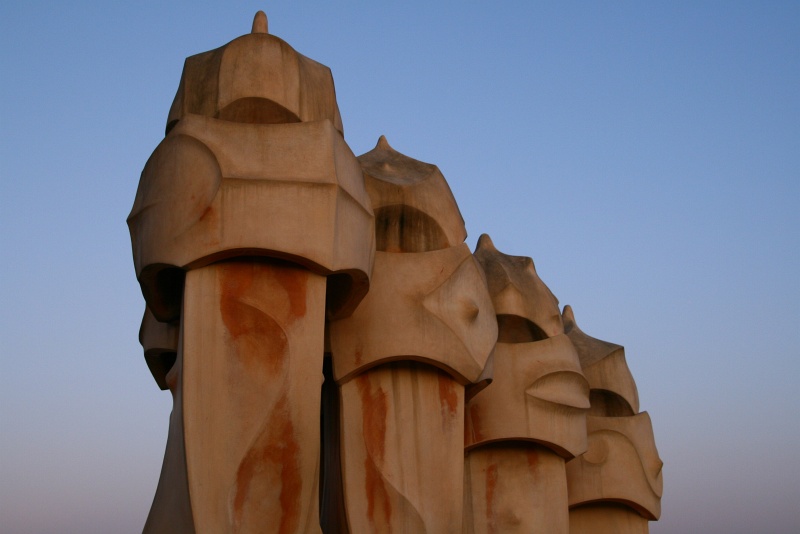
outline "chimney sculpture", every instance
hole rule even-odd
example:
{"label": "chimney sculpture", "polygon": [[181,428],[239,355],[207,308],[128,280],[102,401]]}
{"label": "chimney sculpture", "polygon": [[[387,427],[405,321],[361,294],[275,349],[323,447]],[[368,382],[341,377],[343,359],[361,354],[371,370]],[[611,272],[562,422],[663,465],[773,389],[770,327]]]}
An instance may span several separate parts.
{"label": "chimney sculpture", "polygon": [[545,532],[551,534],[566,534],[569,530],[565,462],[586,450],[585,414],[589,406],[589,387],[581,371],[577,352],[564,332],[557,300],[538,276],[531,258],[504,255],[495,248],[489,236],[481,235],[474,255],[485,269],[498,323],[498,338],[494,356],[494,382],[471,399],[467,406],[465,439],[466,453],[465,533],[472,534]]}
{"label": "chimney sculpture", "polygon": [[623,347],[588,336],[579,329],[570,306],[565,306],[563,315],[566,332],[578,351],[583,369],[590,386],[591,409],[587,418],[588,450],[567,464],[571,534],[645,534],[649,531],[648,522],[659,518],[661,511],[660,501],[663,485],[661,472],[662,464],[655,446],[651,422],[647,412],[639,412],[638,392],[626,362]]}
{"label": "chimney sculpture", "polygon": [[299,54],[282,40],[267,33],[266,15],[257,13],[252,32],[215,50],[188,58],[169,117],[166,136],[145,165],[129,221],[136,271],[148,308],[142,329],[145,348],[163,332],[178,336],[174,363],[168,349],[149,358],[158,383],[172,391],[174,404],[162,475],[144,532],[259,532],[271,528],[280,533],[318,532],[319,420],[325,317],[346,316],[367,292],[374,250],[374,221],[360,166],[344,140],[330,70]]}
{"label": "chimney sculpture", "polygon": [[370,291],[350,318],[331,322],[330,335],[334,375],[341,388],[342,414],[342,456],[346,510],[351,532],[421,532],[461,533],[461,498],[463,484],[464,386],[479,381],[498,334],[493,309],[482,271],[464,242],[466,230],[454,198],[439,168],[398,154],[382,136],[374,150],[359,157],[375,214],[377,252]]}
{"label": "chimney sculpture", "polygon": [[438,167],[399,154],[382,136],[374,150],[356,158],[346,143],[330,70],[267,32],[267,16],[258,11],[251,32],[215,50],[187,58],[163,138],[145,165],[129,220],[135,271],[146,304],[139,336],[147,364],[158,386],[171,392],[173,404],[162,470],[144,533],[400,534],[646,532],[648,520],[658,518],[661,492],[660,466],[647,413],[638,414],[638,399],[620,347],[589,338],[578,329],[567,306],[562,319],[557,300],[538,277],[531,259],[504,255],[483,235],[473,256],[465,243],[466,229],[453,194]]}

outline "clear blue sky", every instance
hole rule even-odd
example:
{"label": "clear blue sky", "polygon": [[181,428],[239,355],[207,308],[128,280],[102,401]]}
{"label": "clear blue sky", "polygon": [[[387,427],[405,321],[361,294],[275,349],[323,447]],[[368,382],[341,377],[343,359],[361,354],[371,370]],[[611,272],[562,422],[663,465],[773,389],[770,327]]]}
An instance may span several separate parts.
{"label": "clear blue sky", "polygon": [[141,169],[160,140],[185,56],[217,47],[248,31],[256,9],[267,11],[271,32],[332,69],[348,142],[356,155],[370,150],[382,133],[399,152],[440,166],[459,203],[473,247],[480,233],[488,233],[503,252],[534,257],[540,275],[563,304],[571,304],[583,331],[625,345],[644,409],[651,414],[664,469],[663,520],[651,527],[654,534],[800,533],[800,333],[800,2],[399,2],[389,6],[352,2],[7,2],[0,5],[0,102],[0,246],[0,359],[0,530],[8,534],[140,532],[154,494],[166,439],[171,399],[151,379],[136,338],[144,302],[135,279],[126,224]]}

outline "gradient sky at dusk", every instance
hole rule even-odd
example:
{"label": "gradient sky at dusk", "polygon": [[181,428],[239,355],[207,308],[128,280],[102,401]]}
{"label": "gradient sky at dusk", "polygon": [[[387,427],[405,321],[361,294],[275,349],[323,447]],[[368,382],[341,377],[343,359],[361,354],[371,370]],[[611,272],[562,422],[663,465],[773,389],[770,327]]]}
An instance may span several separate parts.
{"label": "gradient sky at dusk", "polygon": [[579,325],[588,334],[624,345],[644,410],[650,412],[664,469],[663,517],[650,527],[653,534],[800,533],[800,63],[800,2],[393,2],[70,2],[9,1],[0,5],[0,101],[0,212],[0,359],[0,531],[6,534],[132,533],[141,531],[155,490],[167,435],[171,396],[157,388],[144,362],[137,336],[144,304],[134,273],[126,220],[142,167],[161,138],[185,57],[217,47],[248,31],[256,9],[266,10],[271,32],[332,70],[348,143],[356,155],[370,150],[382,133],[400,153],[440,166],[466,219],[470,247],[486,232],[502,252],[533,257],[539,274],[563,304],[572,304]]}

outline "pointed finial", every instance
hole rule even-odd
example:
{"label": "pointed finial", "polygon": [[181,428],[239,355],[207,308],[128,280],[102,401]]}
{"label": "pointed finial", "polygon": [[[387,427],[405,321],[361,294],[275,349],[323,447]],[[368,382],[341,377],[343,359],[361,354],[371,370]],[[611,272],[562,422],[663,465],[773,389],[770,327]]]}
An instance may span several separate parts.
{"label": "pointed finial", "polygon": [[477,243],[476,250],[484,250],[497,251],[496,247],[494,246],[493,242],[488,234],[482,234],[479,238]]}
{"label": "pointed finial", "polygon": [[562,312],[562,316],[565,332],[567,333],[577,326],[574,315],[574,313],[570,305],[565,305]]}
{"label": "pointed finial", "polygon": [[386,135],[381,135],[376,145],[375,149],[393,150],[391,146],[389,144],[385,136]]}
{"label": "pointed finial", "polygon": [[251,33],[268,33],[268,22],[266,14],[263,11],[259,10],[255,15],[253,22],[252,27]]}

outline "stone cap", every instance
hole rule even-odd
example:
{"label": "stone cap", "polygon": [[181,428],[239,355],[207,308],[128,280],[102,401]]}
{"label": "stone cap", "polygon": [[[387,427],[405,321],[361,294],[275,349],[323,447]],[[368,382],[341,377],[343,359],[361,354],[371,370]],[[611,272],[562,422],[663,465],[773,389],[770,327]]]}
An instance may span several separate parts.
{"label": "stone cap", "polygon": [[[482,234],[479,239],[474,255],[485,271],[490,292],[495,309],[501,323],[504,316],[514,316],[522,318],[530,322],[540,331],[541,337],[550,337],[564,333],[561,315],[558,305],[558,300],[538,276],[533,260],[528,257],[507,255],[497,250],[488,234]],[[501,325],[500,341],[503,341],[502,324]]]}
{"label": "stone cap", "polygon": [[336,99],[332,74],[329,68],[300,54],[282,39],[267,33],[267,17],[260,10],[255,16],[252,32],[237,38],[217,49],[191,56],[185,60],[178,90],[168,115],[167,132],[180,120],[188,114],[196,114],[235,122],[271,124],[327,120],[343,135],[343,126]]}
{"label": "stone cap", "polygon": [[382,135],[374,149],[358,157],[365,176],[365,184],[376,218],[376,240],[377,250],[391,252],[423,252],[442,249],[463,243],[466,238],[465,224],[451,190],[437,166],[411,158],[393,149]]}
{"label": "stone cap", "polygon": [[[563,312],[564,327],[566,333],[577,350],[583,371],[591,387],[592,407],[591,414],[596,415],[633,415],[639,412],[639,400],[637,387],[626,361],[624,350],[622,346],[595,338],[586,334],[578,327],[571,306],[565,305]],[[624,402],[628,407],[615,406],[617,400]]]}

